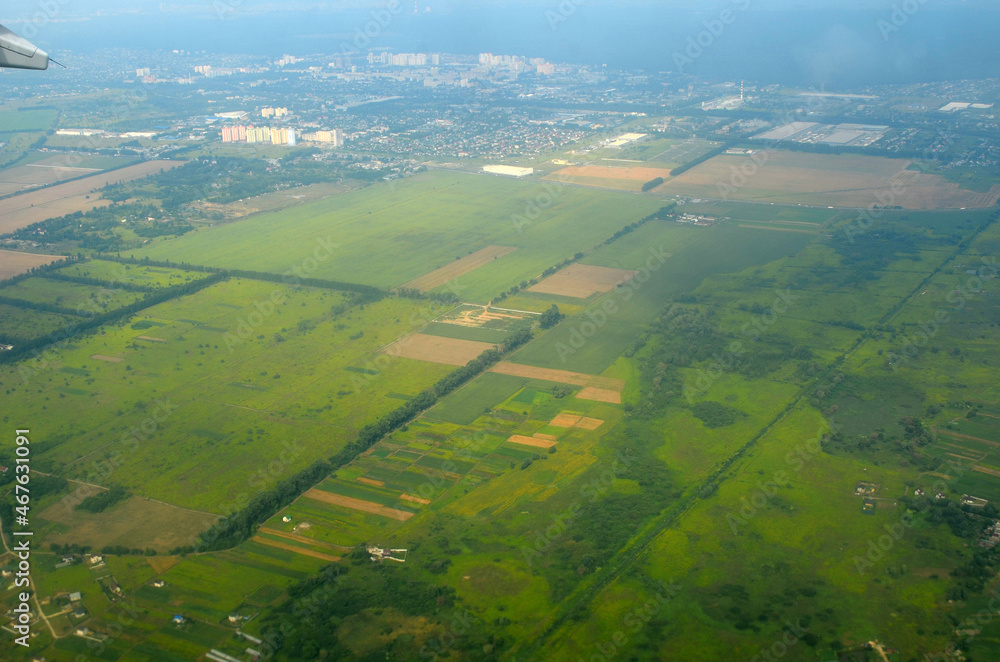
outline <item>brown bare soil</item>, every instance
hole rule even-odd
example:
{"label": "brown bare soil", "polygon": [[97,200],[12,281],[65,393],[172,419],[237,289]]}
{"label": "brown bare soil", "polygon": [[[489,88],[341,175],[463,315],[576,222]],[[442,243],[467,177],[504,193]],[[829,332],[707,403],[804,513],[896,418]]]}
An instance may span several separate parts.
{"label": "brown bare soil", "polygon": [[[768,159],[745,184],[729,192],[735,199],[782,203],[802,203],[867,208],[884,203],[876,195],[884,196],[887,191],[895,192],[889,204],[898,205],[906,209],[982,208],[995,206],[1000,196],[1000,185],[994,185],[989,192],[978,192],[962,188],[939,175],[927,174],[908,169],[913,161],[854,155],[825,155],[779,151],[770,153]],[[657,188],[657,192],[716,198],[720,196],[720,184],[730,185],[734,169],[746,163],[746,157],[721,155],[691,169]]]}
{"label": "brown bare soil", "polygon": [[79,211],[88,211],[96,207],[107,206],[111,202],[99,199],[98,191],[109,184],[130,181],[182,165],[181,161],[156,160],[142,163],[34,191],[30,191],[0,200],[0,234],[12,232],[37,222]]}
{"label": "brown bare soil", "polygon": [[474,270],[517,249],[513,247],[491,246],[487,247],[459,259],[449,264],[403,284],[401,287],[415,289],[424,292],[434,289],[464,274]]}
{"label": "brown bare soil", "polygon": [[575,398],[615,404],[619,404],[622,402],[621,393],[617,391],[592,387],[585,387],[576,394]]}
{"label": "brown bare soil", "polygon": [[934,432],[940,435],[963,439],[968,439],[989,445],[995,447],[1000,446],[1000,443],[977,437],[967,435],[945,430],[940,430],[936,428],[933,428]]}
{"label": "brown bare soil", "polygon": [[555,369],[542,368],[507,362],[500,362],[490,370],[497,373],[579,386],[589,386],[612,390],[619,392],[625,389],[625,380],[604,377]]}
{"label": "brown bare soil", "polygon": [[147,564],[158,574],[162,574],[181,561],[181,557],[177,556],[153,556],[149,557],[146,557]]}
{"label": "brown bare soil", "polygon": [[583,418],[577,423],[577,427],[587,430],[595,430],[599,428],[604,422],[603,420],[591,418]]}
{"label": "brown bare soil", "polygon": [[401,500],[407,501],[424,505],[428,505],[432,502],[430,500],[403,493],[400,497]]}
{"label": "brown bare soil", "polygon": [[285,550],[290,551],[306,556],[330,562],[339,562],[341,557],[322,553],[314,550],[289,544],[255,535],[251,540],[260,544]]}
{"label": "brown bare soil", "polygon": [[328,548],[335,551],[334,548],[343,549],[350,549],[344,547],[333,545],[325,542],[300,535],[267,527],[261,527],[258,532],[288,539],[306,545]]}
{"label": "brown bare soil", "polygon": [[550,423],[551,426],[557,427],[570,428],[575,427],[587,430],[596,430],[605,422],[599,419],[584,417],[578,414],[564,412],[557,415]]}
{"label": "brown bare soil", "polygon": [[660,177],[666,180],[670,178],[670,170],[662,168],[641,167],[616,167],[588,165],[584,166],[570,166],[554,172],[550,177],[564,181],[571,181],[575,178],[592,178],[618,180],[630,180],[644,183]]}
{"label": "brown bare soil", "polygon": [[363,477],[357,477],[355,481],[365,484],[378,487],[383,487],[385,483],[383,481],[371,479]]}
{"label": "brown bare soil", "polygon": [[529,288],[528,291],[585,299],[596,293],[603,293],[611,291],[620,284],[630,280],[639,272],[632,270],[626,270],[576,264],[572,264]]}
{"label": "brown bare soil", "polygon": [[559,413],[550,423],[550,425],[556,427],[569,428],[574,426],[581,420],[582,416],[577,414]]}
{"label": "brown bare soil", "polygon": [[1000,470],[982,466],[975,466],[972,470],[994,476],[1000,477]]}
{"label": "brown bare soil", "polygon": [[508,438],[508,442],[526,446],[546,449],[556,445],[556,441],[535,438],[522,435],[513,435]]}
{"label": "brown bare soil", "polygon": [[525,315],[507,312],[500,312],[494,309],[487,307],[480,309],[473,309],[461,311],[454,317],[447,317],[436,320],[439,322],[468,327],[478,328],[483,326],[490,321],[503,320],[521,320],[525,318]]}
{"label": "brown bare soil", "polygon": [[90,356],[90,358],[97,360],[109,362],[116,363],[123,361],[123,359],[118,357],[114,357],[97,354]]}
{"label": "brown bare soil", "polygon": [[306,492],[303,496],[319,501],[336,505],[351,509],[378,515],[401,521],[405,521],[413,516],[413,513],[391,508],[375,503],[339,495],[314,488]]}
{"label": "brown bare soil", "polygon": [[386,347],[382,352],[389,355],[449,365],[462,366],[494,346],[494,344],[421,334],[417,333],[407,336]]}
{"label": "brown bare soil", "polygon": [[189,544],[202,532],[218,520],[218,516],[193,511],[134,496],[121,504],[97,514],[68,508],[61,502],[56,502],[38,515],[43,519],[67,526],[67,530],[47,536],[46,541],[60,544],[73,543],[90,546],[98,549],[111,545],[120,545],[131,548],[152,548],[162,551]]}
{"label": "brown bare soil", "polygon": [[25,253],[4,250],[0,250],[0,281],[19,275],[28,271],[33,268],[51,263],[62,258],[62,256],[55,256]]}

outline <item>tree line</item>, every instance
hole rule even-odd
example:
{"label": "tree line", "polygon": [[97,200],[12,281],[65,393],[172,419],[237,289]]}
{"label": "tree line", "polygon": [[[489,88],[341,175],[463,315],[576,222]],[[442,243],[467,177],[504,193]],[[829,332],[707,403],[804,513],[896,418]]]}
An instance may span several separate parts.
{"label": "tree line", "polygon": [[408,423],[438,402],[442,398],[498,362],[507,354],[529,342],[533,336],[530,329],[524,328],[510,335],[501,345],[485,351],[403,405],[362,428],[356,440],[349,443],[339,452],[328,460],[320,460],[289,478],[281,481],[272,488],[259,493],[242,509],[214,525],[202,535],[197,546],[178,547],[170,553],[183,553],[195,551],[213,551],[231,548],[252,537],[257,527],[330,474],[349,463],[380,440]]}
{"label": "tree line", "polygon": [[13,363],[53,343],[83,334],[88,331],[123,320],[142,310],[179,297],[192,294],[228,278],[225,273],[211,275],[206,278],[166,288],[150,294],[145,298],[109,312],[89,318],[58,332],[23,342],[10,350],[0,353],[0,364]]}

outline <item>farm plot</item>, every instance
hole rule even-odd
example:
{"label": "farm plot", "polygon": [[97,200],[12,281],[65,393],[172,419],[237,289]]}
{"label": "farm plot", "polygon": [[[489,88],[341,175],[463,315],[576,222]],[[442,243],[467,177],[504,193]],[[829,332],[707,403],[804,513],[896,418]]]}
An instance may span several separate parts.
{"label": "farm plot", "polygon": [[37,267],[51,263],[64,258],[61,256],[56,256],[26,253],[4,250],[0,250],[0,281],[19,275]]}
{"label": "farm plot", "polygon": [[88,211],[96,207],[109,205],[111,201],[98,199],[94,193],[112,183],[130,181],[181,165],[182,161],[157,160],[142,163],[60,184],[41,190],[22,193],[0,200],[0,234],[12,232],[38,222],[79,211]]}
{"label": "farm plot", "polygon": [[10,195],[22,191],[58,183],[67,180],[90,175],[101,172],[103,168],[79,166],[78,160],[66,156],[47,156],[28,163],[5,169],[0,171],[0,196]]}
{"label": "farm plot", "polygon": [[483,328],[501,330],[509,330],[516,327],[533,316],[527,313],[487,306],[465,305],[439,318],[436,322],[472,328]]}
{"label": "farm plot", "polygon": [[488,246],[482,249],[456,260],[452,264],[442,267],[408,282],[403,284],[402,288],[416,289],[421,292],[427,292],[454,280],[463,275],[516,250],[514,247],[494,246]]}
{"label": "farm plot", "polygon": [[[59,348],[49,362],[27,376],[52,378],[49,397],[58,399],[61,417],[42,416],[48,403],[26,384],[15,366],[0,367],[0,378],[11,406],[42,421],[38,432],[50,439],[66,435],[69,441],[38,448],[37,457],[63,464],[67,476],[104,485],[121,484],[135,494],[207,511],[221,509],[247,491],[251,472],[264,471],[254,479],[268,485],[341,448],[360,428],[402,404],[398,396],[412,397],[450,372],[452,367],[402,359],[380,362],[378,351],[411,328],[407,320],[420,308],[420,303],[394,297],[360,307],[346,306],[346,296],[330,291],[233,279],[146,310],[141,317]],[[97,462],[106,456],[116,458],[112,472],[99,470]],[[139,340],[140,335],[166,342]]]}
{"label": "farm plot", "polygon": [[584,299],[598,293],[605,293],[613,290],[619,285],[627,282],[640,272],[639,271],[578,264],[572,264],[529,288],[528,291]]}
{"label": "farm plot", "polygon": [[303,497],[363,512],[377,515],[400,521],[404,521],[412,517],[414,513],[381,505],[373,502],[337,494],[314,488],[307,491]]}
{"label": "farm plot", "polygon": [[572,166],[560,169],[545,178],[560,182],[638,191],[644,183],[659,178],[666,179],[670,178],[670,169],[641,166],[631,167],[617,167],[590,165],[583,166]]}
{"label": "farm plot", "polygon": [[491,372],[502,374],[586,387],[608,390],[620,393],[625,387],[625,381],[620,379],[604,377],[555,369],[543,368],[512,363],[504,361],[491,368]]}
{"label": "farm plot", "polygon": [[69,282],[50,280],[43,277],[32,277],[0,289],[0,296],[8,297],[36,303],[53,305],[63,309],[72,310],[77,314],[84,316],[101,313],[116,309],[142,299],[146,294],[122,290],[108,289]]}
{"label": "farm plot", "polygon": [[77,510],[61,501],[55,503],[40,513],[39,519],[48,524],[38,533],[45,536],[47,542],[60,544],[73,543],[92,546],[96,549],[109,545],[144,549],[151,548],[163,553],[175,547],[191,544],[198,534],[210,527],[218,519],[216,515],[189,510],[138,497],[131,497],[123,502],[97,514]]}
{"label": "farm plot", "polygon": [[58,269],[58,273],[73,277],[93,278],[99,280],[138,286],[159,288],[179,285],[204,278],[204,273],[179,269],[127,264],[101,260],[86,260]]}
{"label": "farm plot", "polygon": [[[313,277],[394,288],[456,262],[456,258],[494,245],[518,249],[462,275],[451,289],[464,301],[484,304],[515,285],[536,278],[541,272],[580,251],[590,249],[624,227],[661,208],[662,200],[581,188],[447,172],[428,172],[388,186],[380,184],[278,212],[262,214],[240,222],[202,229],[168,241],[157,241],[136,252],[136,256],[205,265],[280,273],[310,258],[316,250],[329,250],[329,258],[320,262]],[[554,201],[537,215],[531,210],[547,196]]]}
{"label": "farm plot", "polygon": [[382,353],[390,356],[414,359],[435,363],[458,366],[463,366],[487,350],[492,349],[495,345],[489,343],[417,333],[405,337],[395,342],[383,349]]}
{"label": "farm plot", "polygon": [[[760,202],[812,204],[848,207],[869,207],[878,203],[877,192],[888,190],[903,190],[894,203],[906,209],[985,208],[994,206],[1000,198],[1000,184],[984,193],[964,189],[940,176],[910,170],[911,160],[848,155],[822,155],[780,151],[774,151],[747,184],[728,192],[731,197]],[[748,161],[744,156],[719,155],[660,186],[657,191],[712,199],[721,197],[719,182],[730,182],[732,172]]]}

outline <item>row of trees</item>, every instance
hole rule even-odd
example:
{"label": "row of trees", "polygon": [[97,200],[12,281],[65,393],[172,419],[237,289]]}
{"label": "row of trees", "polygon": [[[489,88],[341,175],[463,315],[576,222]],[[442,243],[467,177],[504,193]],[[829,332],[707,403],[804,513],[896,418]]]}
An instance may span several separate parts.
{"label": "row of trees", "polygon": [[51,344],[77,336],[105,325],[115,324],[130,317],[139,311],[182,296],[187,296],[226,279],[227,274],[211,274],[206,278],[166,288],[150,294],[145,298],[109,312],[89,318],[55,333],[22,342],[10,350],[0,353],[0,364],[7,364],[15,362]]}
{"label": "row of trees", "polygon": [[[216,524],[203,534],[197,548],[200,552],[231,548],[253,536],[257,527],[332,472],[349,463],[380,440],[411,421],[442,398],[501,360],[503,356],[530,341],[532,337],[530,329],[524,328],[514,333],[499,347],[485,351],[478,357],[450,374],[403,405],[361,429],[356,439],[327,461],[318,461],[299,473],[280,482],[270,490],[260,492],[242,509]],[[193,546],[173,550],[178,553],[194,551]]]}
{"label": "row of trees", "polygon": [[730,141],[690,161],[671,170],[670,175],[674,177],[678,176],[699,165],[723,153],[735,145],[737,141]]}
{"label": "row of trees", "polygon": [[131,256],[111,255],[99,254],[97,259],[132,265],[158,267],[225,275],[225,276],[285,284],[296,285],[358,293],[370,297],[367,301],[375,301],[385,296],[387,292],[375,287],[360,284],[314,278],[281,275],[272,273],[235,269],[228,270],[222,268],[190,264],[185,262],[178,263],[167,260],[152,260],[147,257],[140,259]]}

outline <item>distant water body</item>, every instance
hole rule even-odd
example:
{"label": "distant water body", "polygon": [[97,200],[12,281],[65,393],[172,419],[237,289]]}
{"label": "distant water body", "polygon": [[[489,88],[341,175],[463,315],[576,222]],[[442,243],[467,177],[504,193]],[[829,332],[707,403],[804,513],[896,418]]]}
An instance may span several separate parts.
{"label": "distant water body", "polygon": [[[261,15],[242,15],[238,6],[215,17],[172,14],[99,18],[83,23],[49,24],[38,31],[36,41],[54,54],[67,48],[77,52],[115,45],[134,48],[270,55],[332,53],[355,43],[401,52],[433,52],[522,54],[556,61],[655,71],[677,70],[712,79],[776,82],[828,90],[891,82],[924,82],[998,76],[1000,72],[1000,10],[955,9],[942,12],[927,4],[913,15],[855,11],[768,11],[755,9],[751,0],[731,0],[699,13],[649,7],[615,11],[584,2],[571,12],[520,7],[473,9],[458,7],[414,15],[412,8],[397,14],[382,28],[368,11],[334,12],[297,12]],[[728,6],[732,15],[719,15]],[[359,36],[367,27],[369,36]]]}

